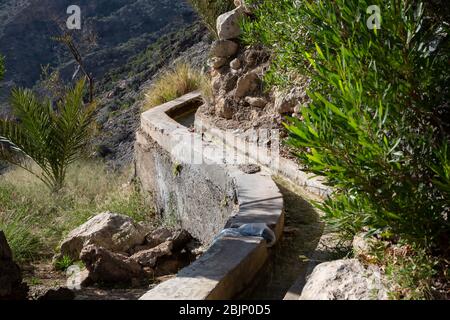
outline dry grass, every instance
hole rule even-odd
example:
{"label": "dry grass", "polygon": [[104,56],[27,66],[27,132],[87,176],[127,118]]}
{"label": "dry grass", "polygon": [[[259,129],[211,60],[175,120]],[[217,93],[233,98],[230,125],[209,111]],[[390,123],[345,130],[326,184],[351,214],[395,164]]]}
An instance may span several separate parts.
{"label": "dry grass", "polygon": [[145,94],[146,98],[146,102],[144,106],[144,111],[182,96],[188,93],[199,89],[203,81],[205,81],[202,73],[196,70],[186,63],[178,63],[172,68],[161,74],[161,75],[150,88],[148,92]]}
{"label": "dry grass", "polygon": [[235,8],[234,1],[232,0],[189,0],[192,6],[197,12],[206,26],[214,37],[218,38],[216,27],[216,21],[218,16]]}
{"label": "dry grass", "polygon": [[94,215],[106,211],[110,211],[127,215],[138,221],[154,219],[152,209],[146,204],[136,185],[128,182],[129,172],[119,173],[109,172],[102,163],[83,162],[72,166],[68,173],[66,187],[57,194],[50,193],[42,182],[20,169],[13,170],[0,177],[0,229],[4,231],[17,259],[21,261],[46,259],[51,257],[55,252],[60,241],[68,232],[85,222]]}

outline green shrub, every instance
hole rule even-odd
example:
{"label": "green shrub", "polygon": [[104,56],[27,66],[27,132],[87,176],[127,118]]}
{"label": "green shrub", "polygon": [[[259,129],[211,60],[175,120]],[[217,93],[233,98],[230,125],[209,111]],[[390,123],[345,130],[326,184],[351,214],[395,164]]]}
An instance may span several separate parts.
{"label": "green shrub", "polygon": [[[14,114],[18,120],[10,120],[0,119],[0,159],[23,168],[36,176],[50,188],[54,191],[59,191],[63,186],[68,166],[81,157],[82,153],[90,138],[90,128],[94,119],[95,104],[91,104],[84,108],[83,100],[84,80],[80,80],[73,90],[69,90],[64,99],[53,106],[50,99],[40,101],[32,91],[27,89],[21,89],[13,90],[11,103]],[[34,170],[30,163],[30,159],[39,166],[40,170]]]}
{"label": "green shrub", "polygon": [[[297,155],[309,171],[327,178],[328,184],[334,187],[335,193],[321,205],[329,220],[343,232],[351,235],[366,227],[371,231],[394,241],[400,237],[437,253],[443,253],[449,246],[450,223],[448,219],[450,182],[450,155],[448,128],[449,73],[448,62],[449,57],[448,26],[443,19],[429,19],[428,8],[418,1],[394,0],[355,1],[341,0],[306,1],[282,0],[275,2],[267,0],[260,3],[254,20],[244,22],[244,41],[248,43],[261,42],[274,49],[272,69],[266,80],[272,84],[290,85],[294,74],[308,74],[312,80],[309,93],[312,102],[302,109],[302,119],[290,119],[286,126],[290,133],[289,143],[298,149]],[[370,15],[365,12],[370,5],[378,5],[381,9],[381,29],[368,30],[366,22]]]}
{"label": "green shrub", "polygon": [[439,265],[440,261],[428,253],[422,248],[399,244],[387,247],[382,243],[375,243],[373,250],[375,262],[383,264],[385,273],[391,284],[390,299],[399,300],[399,299],[410,300],[429,299],[433,297],[433,278],[440,276],[442,281],[449,281],[450,279],[444,275],[438,275]]}
{"label": "green shrub", "polygon": [[72,266],[74,262],[70,256],[64,255],[64,256],[57,260],[54,265],[56,269],[56,270],[65,271],[71,266]]}
{"label": "green shrub", "polygon": [[197,12],[205,25],[210,30],[211,34],[218,38],[216,23],[218,16],[233,9],[234,7],[234,1],[230,0],[189,0],[192,6]]}
{"label": "green shrub", "polygon": [[112,172],[108,170],[105,164],[94,162],[77,162],[68,169],[65,186],[59,193],[55,194],[46,189],[42,190],[42,183],[20,168],[9,170],[0,176],[0,230],[4,231],[15,257],[19,261],[50,259],[56,252],[59,243],[69,232],[84,223],[94,215],[100,213],[109,211],[129,216],[138,222],[144,221],[151,222],[154,217],[153,210],[136,186],[128,181],[130,172]]}
{"label": "green shrub", "polygon": [[198,71],[194,69],[189,65],[185,63],[178,63],[172,68],[162,73],[145,95],[146,97],[146,103],[144,107],[145,110],[175,99],[200,88],[204,82],[204,76]]}

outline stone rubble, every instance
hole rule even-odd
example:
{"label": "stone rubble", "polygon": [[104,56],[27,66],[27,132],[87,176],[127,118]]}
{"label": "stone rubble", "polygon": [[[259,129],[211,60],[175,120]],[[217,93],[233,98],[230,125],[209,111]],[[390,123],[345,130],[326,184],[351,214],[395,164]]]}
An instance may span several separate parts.
{"label": "stone rubble", "polygon": [[[86,268],[83,272],[81,286],[88,286],[93,284],[110,285],[124,284],[134,286],[142,283],[149,279],[174,274],[195,260],[198,255],[202,253],[199,249],[202,245],[194,240],[186,230],[172,230],[163,226],[151,231],[125,216],[111,213],[104,213],[96,216],[70,233],[68,237],[62,242],[61,252],[58,256],[63,257],[69,253],[74,260],[81,260]],[[119,241],[119,239],[127,239],[127,241]]]}

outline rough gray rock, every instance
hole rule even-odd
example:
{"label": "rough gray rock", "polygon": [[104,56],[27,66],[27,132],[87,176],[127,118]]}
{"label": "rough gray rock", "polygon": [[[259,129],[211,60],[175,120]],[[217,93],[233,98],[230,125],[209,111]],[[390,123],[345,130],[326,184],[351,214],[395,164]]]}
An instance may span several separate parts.
{"label": "rough gray rock", "polygon": [[146,236],[146,243],[148,246],[155,247],[168,240],[173,236],[173,234],[171,230],[165,227],[161,227],[154,230],[147,235]]}
{"label": "rough gray rock", "polygon": [[378,267],[374,266],[364,267],[357,259],[346,259],[342,260],[337,260],[320,264],[314,269],[303,289],[300,300],[387,300],[387,289],[382,275]]}
{"label": "rough gray rock", "polygon": [[216,105],[216,111],[218,115],[226,119],[230,119],[233,117],[234,111],[234,107],[232,101],[227,97],[223,97],[218,100],[218,101]]}
{"label": "rough gray rock", "polygon": [[242,98],[251,93],[257,90],[260,85],[260,81],[259,76],[255,73],[257,72],[249,72],[238,79],[238,80],[234,96],[235,96],[235,100],[236,99]]}
{"label": "rough gray rock", "polygon": [[219,57],[213,57],[213,58],[208,61],[210,62],[208,62],[211,67],[215,69],[219,69],[225,65],[228,61],[228,59],[227,58]]}
{"label": "rough gray rock", "polygon": [[224,40],[234,39],[240,37],[241,31],[239,23],[244,11],[242,7],[237,8],[221,15],[217,19],[217,30],[219,39]]}
{"label": "rough gray rock", "polygon": [[13,261],[11,248],[10,248],[3,231],[0,231],[0,300],[26,300],[28,293],[28,286],[22,282],[22,278],[21,271],[18,265]]}
{"label": "rough gray rock", "polygon": [[255,11],[258,6],[258,3],[262,1],[256,2],[252,2],[252,4],[249,4],[248,1],[244,0],[235,0],[234,2],[236,6],[237,7],[242,6],[243,9],[245,13],[250,14]]}
{"label": "rough gray rock", "polygon": [[107,212],[95,216],[84,224],[70,232],[61,245],[61,251],[60,256],[69,256],[74,260],[78,260],[83,247],[93,244],[114,252],[127,252],[133,247],[144,243],[147,230],[143,227],[135,222],[129,217],[123,215]]}
{"label": "rough gray rock", "polygon": [[367,238],[365,233],[358,233],[354,238],[352,243],[353,251],[353,252],[355,256],[368,255],[370,251],[371,243],[372,239],[368,238]]}
{"label": "rough gray rock", "polygon": [[192,237],[186,230],[176,230],[170,240],[172,243],[172,251],[175,252],[182,250],[193,238]]}
{"label": "rough gray rock", "polygon": [[212,56],[217,57],[221,57],[226,58],[235,55],[237,52],[239,47],[238,44],[232,41],[228,40],[217,40],[212,44],[211,48],[211,52]]}
{"label": "rough gray rock", "polygon": [[228,73],[222,77],[222,82],[220,88],[222,91],[222,93],[228,93],[235,89],[238,80],[238,76],[231,73]]}
{"label": "rough gray rock", "polygon": [[247,174],[254,174],[260,172],[261,172],[261,167],[257,165],[253,164],[248,164],[246,165],[240,165],[239,168],[241,171]]}
{"label": "rough gray rock", "polygon": [[176,253],[170,256],[165,256],[158,260],[155,270],[155,276],[163,276],[172,274],[176,274],[179,270],[189,265],[191,261],[188,253]]}
{"label": "rough gray rock", "polygon": [[89,245],[84,247],[80,255],[81,260],[83,261],[89,271],[89,278],[94,282],[106,284],[131,283],[135,279],[139,279],[143,277],[144,273],[140,265],[135,261],[122,254],[114,253],[109,251],[104,248],[93,245]]}
{"label": "rough gray rock", "polygon": [[154,268],[159,258],[166,256],[170,256],[172,253],[173,245],[173,241],[167,241],[154,248],[148,250],[137,252],[129,258],[143,267],[147,267]]}
{"label": "rough gray rock", "polygon": [[254,107],[260,108],[264,108],[267,104],[268,103],[266,99],[259,97],[246,97],[245,100],[247,103]]}
{"label": "rough gray rock", "polygon": [[230,63],[230,67],[235,70],[239,70],[240,69],[242,64],[241,65],[241,61],[237,58],[233,60]]}
{"label": "rough gray rock", "polygon": [[280,114],[284,114],[289,113],[291,114],[295,112],[297,107],[306,100],[306,92],[303,90],[298,88],[294,88],[287,92],[277,91],[274,93],[275,99],[275,110]]}

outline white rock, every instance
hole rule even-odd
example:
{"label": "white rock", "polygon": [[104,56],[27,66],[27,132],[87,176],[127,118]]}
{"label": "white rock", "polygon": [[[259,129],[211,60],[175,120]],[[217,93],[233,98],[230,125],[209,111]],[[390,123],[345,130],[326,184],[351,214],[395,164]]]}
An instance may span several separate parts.
{"label": "white rock", "polygon": [[143,243],[148,232],[144,227],[136,223],[129,217],[123,215],[106,212],[94,217],[82,225],[70,232],[68,236],[63,241],[61,245],[61,252],[60,256],[68,256],[75,260],[78,260],[83,247],[90,245],[96,245],[108,250],[115,252],[126,252],[135,246]]}
{"label": "white rock", "polygon": [[300,300],[388,300],[387,289],[385,284],[385,280],[377,266],[370,266],[366,269],[357,259],[345,259],[320,264],[314,269],[303,289]]}
{"label": "white rock", "polygon": [[240,6],[235,9],[231,11],[225,13],[221,15],[217,18],[217,30],[219,39],[224,40],[234,39],[240,37],[241,31],[239,23],[244,11],[242,7]]}

